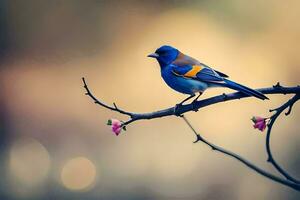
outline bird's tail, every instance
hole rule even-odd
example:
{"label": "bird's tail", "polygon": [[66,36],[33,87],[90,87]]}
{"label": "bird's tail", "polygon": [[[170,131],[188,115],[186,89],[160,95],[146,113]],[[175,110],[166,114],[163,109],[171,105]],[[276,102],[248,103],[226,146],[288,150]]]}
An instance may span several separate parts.
{"label": "bird's tail", "polygon": [[227,79],[224,79],[225,84],[223,85],[225,86],[232,89],[239,91],[247,95],[256,97],[263,100],[268,99],[270,98],[267,97],[262,93],[253,89],[247,87],[232,81]]}

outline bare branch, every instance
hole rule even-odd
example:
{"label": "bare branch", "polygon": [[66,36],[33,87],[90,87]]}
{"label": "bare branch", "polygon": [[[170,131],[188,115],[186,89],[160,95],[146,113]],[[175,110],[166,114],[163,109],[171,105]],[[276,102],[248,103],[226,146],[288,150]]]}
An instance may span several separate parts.
{"label": "bare branch", "polygon": [[[149,119],[159,118],[169,116],[179,116],[187,112],[192,111],[198,110],[201,108],[218,103],[225,102],[238,99],[246,98],[251,97],[240,92],[225,94],[220,95],[205,99],[196,101],[198,102],[182,105],[176,109],[172,107],[157,111],[146,113],[135,113],[122,110],[115,106],[113,107],[106,104],[100,101],[95,97],[93,95],[90,91],[86,83],[84,78],[82,78],[84,85],[84,87],[87,91],[86,95],[91,97],[95,103],[106,108],[129,116],[131,119],[124,123],[127,125],[135,121]],[[291,94],[300,93],[300,86],[294,87],[283,87],[278,84],[277,85],[269,88],[262,88],[256,90],[266,94]]]}
{"label": "bare branch", "polygon": [[295,102],[299,100],[300,98],[300,94],[298,93],[297,93],[288,101],[281,106],[275,109],[270,110],[271,112],[275,111],[275,115],[274,113],[270,118],[269,125],[268,123],[268,128],[266,136],[266,150],[268,157],[267,161],[271,163],[280,174],[281,174],[287,179],[295,183],[300,184],[300,181],[295,178],[294,178],[279,165],[274,159],[271,151],[270,142],[272,127],[276,120],[284,110],[288,109],[287,113],[284,114],[289,115]]}
{"label": "bare branch", "polygon": [[250,97],[252,97],[245,94],[238,92],[228,94],[224,94],[201,100],[188,104],[177,107],[172,107],[165,109],[157,111],[146,113],[135,113],[126,111],[119,108],[115,103],[111,106],[100,101],[92,94],[88,87],[84,78],[82,78],[87,95],[97,104],[103,107],[122,114],[126,115],[130,117],[127,122],[123,122],[122,126],[126,127],[125,126],[135,121],[149,119],[159,118],[169,116],[181,116],[191,129],[192,129],[196,136],[196,140],[194,143],[201,141],[209,146],[214,150],[230,156],[238,160],[250,168],[254,170],[260,174],[272,180],[287,186],[296,190],[300,191],[300,181],[288,174],[274,159],[271,151],[270,144],[270,140],[272,128],[276,120],[279,116],[284,110],[288,109],[288,111],[284,114],[289,115],[295,102],[297,102],[300,98],[300,86],[292,87],[285,87],[281,86],[279,82],[273,86],[274,87],[257,89],[259,91],[265,94],[295,94],[291,99],[281,106],[275,109],[270,110],[270,112],[276,111],[271,117],[268,125],[268,129],[266,137],[266,149],[268,157],[267,161],[271,163],[279,173],[283,175],[286,179],[281,178],[274,175],[258,167],[237,154],[224,149],[209,142],[202,137],[196,131],[189,122],[183,115],[185,113],[191,111],[197,111],[201,108],[218,103]]}
{"label": "bare branch", "polygon": [[298,191],[300,191],[300,185],[291,181],[283,179],[272,174],[258,167],[249,161],[237,154],[227,150],[223,148],[218,146],[211,143],[205,139],[195,130],[191,124],[187,119],[185,116],[182,116],[183,119],[186,123],[191,129],[196,136],[196,140],[194,143],[200,142],[199,141],[204,143],[210,147],[214,150],[221,153],[225,154],[241,162],[251,169],[268,178],[272,180],[292,188]]}
{"label": "bare branch", "polygon": [[83,84],[84,82],[84,87],[86,90],[85,96],[86,95],[88,95],[93,100],[95,104],[98,104],[103,107],[111,110],[114,111],[118,112],[122,114],[127,115],[131,117],[132,115],[132,113],[124,111],[124,110],[119,109],[115,103],[113,103],[113,107],[106,104],[97,99],[90,91],[86,83],[85,78],[82,78]]}

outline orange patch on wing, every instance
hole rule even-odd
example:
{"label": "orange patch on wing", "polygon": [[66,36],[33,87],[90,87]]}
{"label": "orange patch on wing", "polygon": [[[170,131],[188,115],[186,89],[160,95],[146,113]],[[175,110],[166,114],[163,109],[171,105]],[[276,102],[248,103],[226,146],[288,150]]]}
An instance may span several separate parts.
{"label": "orange patch on wing", "polygon": [[193,65],[191,70],[189,71],[185,74],[183,75],[186,77],[195,77],[197,73],[203,69],[203,67],[199,65]]}

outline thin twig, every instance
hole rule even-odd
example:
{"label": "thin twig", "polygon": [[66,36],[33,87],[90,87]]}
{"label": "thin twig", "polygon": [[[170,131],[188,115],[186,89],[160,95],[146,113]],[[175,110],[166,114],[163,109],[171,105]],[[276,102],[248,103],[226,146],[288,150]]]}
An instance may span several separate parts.
{"label": "thin twig", "polygon": [[258,167],[249,161],[237,154],[227,150],[223,148],[218,146],[211,143],[205,139],[195,130],[191,124],[187,119],[185,116],[182,116],[183,119],[186,123],[189,126],[196,136],[196,140],[194,143],[200,142],[199,141],[204,143],[210,147],[214,150],[220,152],[229,156],[241,162],[251,169],[268,178],[274,181],[282,184],[292,188],[298,191],[300,191],[300,185],[288,180],[283,179],[272,174]]}
{"label": "thin twig", "polygon": [[280,174],[281,174],[287,179],[295,183],[300,184],[300,181],[293,177],[276,162],[272,154],[270,144],[271,133],[273,125],[274,124],[276,120],[284,110],[288,109],[287,113],[284,114],[289,115],[295,102],[299,100],[300,99],[300,95],[298,94],[296,94],[288,101],[281,106],[275,109],[270,110],[271,112],[275,111],[275,115],[274,113],[270,118],[269,125],[268,123],[268,128],[266,136],[266,150],[268,157],[267,161],[271,163],[276,169]]}
{"label": "thin twig", "polygon": [[113,107],[106,104],[98,100],[91,92],[88,87],[84,78],[82,78],[82,80],[84,84],[84,88],[86,89],[86,93],[85,94],[89,96],[93,99],[95,104],[99,104],[99,105],[104,107],[113,111],[116,111],[122,114],[129,115],[127,116],[131,116],[133,115],[129,112],[127,112],[123,110],[119,109],[115,103],[113,103]]}

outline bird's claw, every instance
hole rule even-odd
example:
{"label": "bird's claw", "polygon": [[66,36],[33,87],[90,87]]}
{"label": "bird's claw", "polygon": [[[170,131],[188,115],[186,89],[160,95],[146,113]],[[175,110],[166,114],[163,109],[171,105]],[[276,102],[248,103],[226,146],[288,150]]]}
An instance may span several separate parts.
{"label": "bird's claw", "polygon": [[174,114],[177,116],[181,116],[181,113],[179,112],[182,105],[183,104],[176,104],[174,107]]}
{"label": "bird's claw", "polygon": [[196,104],[197,100],[195,101],[194,101],[190,104],[192,104],[192,110],[196,112],[199,110],[196,106]]}

